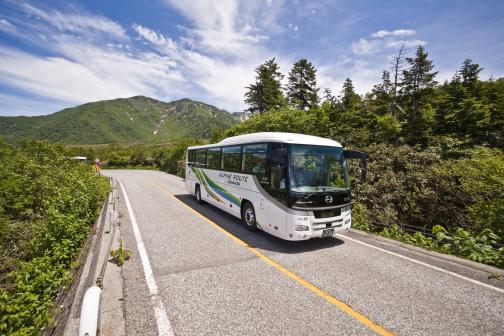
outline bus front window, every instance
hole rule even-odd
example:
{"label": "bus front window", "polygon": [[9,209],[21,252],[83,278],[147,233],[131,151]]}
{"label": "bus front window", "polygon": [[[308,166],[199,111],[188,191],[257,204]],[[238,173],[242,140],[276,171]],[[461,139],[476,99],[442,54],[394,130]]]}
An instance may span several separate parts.
{"label": "bus front window", "polygon": [[338,147],[333,147],[310,145],[289,145],[289,186],[291,191],[303,193],[346,191],[349,189],[348,175],[343,154],[343,149]]}

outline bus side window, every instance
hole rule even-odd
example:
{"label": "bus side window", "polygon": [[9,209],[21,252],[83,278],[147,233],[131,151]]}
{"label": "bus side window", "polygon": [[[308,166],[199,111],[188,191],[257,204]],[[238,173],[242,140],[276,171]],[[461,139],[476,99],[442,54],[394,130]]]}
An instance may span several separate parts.
{"label": "bus side window", "polygon": [[267,144],[252,144],[250,145],[244,145],[243,148],[242,171],[245,173],[251,174],[257,176],[260,183],[265,184],[269,184],[269,179],[267,173],[267,160],[266,156],[267,150]]}
{"label": "bus side window", "polygon": [[220,170],[221,158],[221,150],[220,146],[215,148],[208,148],[207,153],[207,168],[212,169]]}
{"label": "bus side window", "polygon": [[241,172],[241,161],[242,163],[241,155],[241,151],[242,145],[238,146],[234,146],[222,147],[222,170],[226,171],[235,172]]}
{"label": "bus side window", "polygon": [[199,167],[205,167],[206,165],[206,149],[199,149],[197,150],[196,151],[196,165]]}

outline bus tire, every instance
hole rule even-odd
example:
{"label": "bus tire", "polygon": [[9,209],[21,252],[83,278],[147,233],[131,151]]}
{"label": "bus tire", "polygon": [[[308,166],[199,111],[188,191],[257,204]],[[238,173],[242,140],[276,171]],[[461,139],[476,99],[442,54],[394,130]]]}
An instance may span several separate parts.
{"label": "bus tire", "polygon": [[203,200],[202,199],[200,186],[197,184],[195,188],[195,197],[197,202],[201,204],[202,202],[203,204]]}
{"label": "bus tire", "polygon": [[253,206],[251,202],[246,202],[244,206],[243,205],[242,216],[242,221],[248,231],[257,231],[258,229],[256,219],[255,211]]}

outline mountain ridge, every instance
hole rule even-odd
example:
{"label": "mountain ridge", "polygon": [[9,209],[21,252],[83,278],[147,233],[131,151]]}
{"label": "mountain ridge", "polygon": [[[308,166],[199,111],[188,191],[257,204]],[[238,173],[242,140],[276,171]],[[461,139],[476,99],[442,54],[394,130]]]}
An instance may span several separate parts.
{"label": "mountain ridge", "polygon": [[127,98],[120,98],[87,103],[77,106],[64,109],[48,115],[40,116],[34,116],[0,117],[0,137],[10,143],[18,143],[26,139],[46,140],[66,144],[136,143],[141,142],[152,143],[170,141],[185,138],[209,138],[216,132],[228,128],[237,123],[229,112],[199,101],[194,101],[188,98],[184,98],[170,102],[165,102],[144,96],[135,96]]}

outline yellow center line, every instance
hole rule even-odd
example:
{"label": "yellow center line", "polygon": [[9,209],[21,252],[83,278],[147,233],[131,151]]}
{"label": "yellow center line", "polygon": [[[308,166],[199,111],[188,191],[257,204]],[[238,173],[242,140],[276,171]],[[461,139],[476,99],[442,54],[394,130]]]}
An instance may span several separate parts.
{"label": "yellow center line", "polygon": [[289,270],[288,269],[245,242],[220,226],[176,197],[173,193],[154,182],[148,177],[144,177],[149,180],[150,180],[152,184],[168,194],[179,203],[230,238],[240,245],[246,248],[257,256],[262,260],[279,271],[283,273],[304,287],[308,289],[328,302],[336,306],[341,310],[359,321],[380,335],[393,336],[394,334],[357,311],[353,309],[348,305],[332,296]]}

